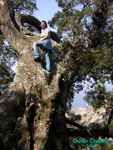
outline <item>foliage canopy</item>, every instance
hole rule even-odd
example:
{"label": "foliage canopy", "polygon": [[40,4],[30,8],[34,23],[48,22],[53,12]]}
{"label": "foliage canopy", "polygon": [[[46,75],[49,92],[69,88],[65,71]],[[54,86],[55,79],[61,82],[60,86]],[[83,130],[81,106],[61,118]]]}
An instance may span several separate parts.
{"label": "foliage canopy", "polygon": [[[57,3],[58,1],[58,6],[62,8],[62,11],[59,11],[55,13],[53,18],[49,21],[50,26],[54,28],[57,27],[57,33],[58,33],[60,37],[62,37],[66,36],[71,43],[76,51],[77,47],[81,53],[80,52],[78,56],[83,57],[81,64],[83,66],[83,70],[84,74],[79,74],[79,78],[78,82],[80,81],[86,80],[90,82],[92,78],[94,81],[91,86],[95,88],[99,87],[98,83],[99,84],[103,84],[107,81],[113,81],[113,16],[112,18],[113,12],[113,2],[110,0],[56,0]],[[96,100],[92,99],[88,100],[89,94],[93,96],[93,92],[96,93],[95,89],[94,91],[90,91],[87,96],[86,101],[91,103],[93,105],[95,101]],[[82,53],[83,50],[86,54]],[[73,92],[74,90],[75,86],[74,88],[73,86]],[[78,45],[79,45],[79,49],[77,46]],[[77,84],[77,79],[76,82]]]}

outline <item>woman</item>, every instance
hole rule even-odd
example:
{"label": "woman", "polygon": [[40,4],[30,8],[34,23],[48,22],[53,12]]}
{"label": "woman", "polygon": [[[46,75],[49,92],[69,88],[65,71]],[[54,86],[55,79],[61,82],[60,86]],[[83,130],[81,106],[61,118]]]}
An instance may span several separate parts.
{"label": "woman", "polygon": [[38,47],[42,47],[47,49],[45,51],[44,49],[44,54],[46,61],[46,70],[50,71],[50,62],[49,53],[51,49],[53,53],[55,51],[52,50],[52,46],[50,38],[50,31],[47,27],[47,23],[44,21],[42,21],[40,26],[42,27],[41,32],[41,36],[40,40],[39,40],[34,43],[33,44],[34,52],[35,56],[34,61],[36,61],[40,60],[40,55]]}

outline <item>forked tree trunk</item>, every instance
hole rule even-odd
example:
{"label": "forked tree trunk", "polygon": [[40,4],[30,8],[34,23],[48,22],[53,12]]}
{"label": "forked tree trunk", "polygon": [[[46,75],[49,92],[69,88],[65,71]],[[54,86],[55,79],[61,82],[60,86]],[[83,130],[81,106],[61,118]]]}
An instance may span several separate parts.
{"label": "forked tree trunk", "polygon": [[[31,33],[31,32],[24,29],[23,28],[24,32],[21,32],[21,15],[17,13],[14,15],[8,0],[0,0],[0,29],[10,45],[17,51],[18,57],[18,63],[16,69],[16,74],[13,81],[4,93],[1,98],[0,103],[0,149],[5,150],[68,150],[70,149],[67,132],[65,116],[66,105],[66,101],[70,84],[69,80],[72,82],[74,71],[68,71],[70,66],[68,66],[68,62],[70,59],[68,56],[69,54],[64,55],[60,53],[58,49],[59,44],[52,40],[53,47],[57,55],[59,53],[59,59],[55,62],[53,58],[55,54],[51,54],[51,69],[52,75],[45,70],[40,62],[34,62],[34,52],[32,46],[34,41],[39,40],[39,35]],[[64,77],[65,73],[68,76]],[[30,32],[29,36],[27,32]],[[66,57],[60,57],[64,56]]]}

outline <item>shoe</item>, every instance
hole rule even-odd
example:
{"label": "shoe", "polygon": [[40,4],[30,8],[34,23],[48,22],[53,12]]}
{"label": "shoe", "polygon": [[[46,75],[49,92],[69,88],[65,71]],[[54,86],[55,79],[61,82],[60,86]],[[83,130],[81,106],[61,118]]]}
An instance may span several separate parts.
{"label": "shoe", "polygon": [[35,61],[39,62],[40,60],[40,58],[34,58],[34,62]]}

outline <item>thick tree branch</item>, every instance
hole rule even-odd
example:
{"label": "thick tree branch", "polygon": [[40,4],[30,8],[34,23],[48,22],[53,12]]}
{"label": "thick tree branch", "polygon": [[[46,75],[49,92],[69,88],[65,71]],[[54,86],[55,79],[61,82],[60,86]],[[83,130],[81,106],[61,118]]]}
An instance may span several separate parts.
{"label": "thick tree branch", "polygon": [[68,128],[68,136],[75,136],[88,137],[89,136],[88,132],[83,130],[84,131],[76,129]]}
{"label": "thick tree branch", "polygon": [[[78,136],[87,137],[85,136],[89,137],[93,137],[98,138],[100,136],[103,138],[108,137],[112,137],[112,135],[109,131],[109,130],[108,126],[106,126],[102,128],[96,128],[91,130],[87,128],[89,127],[85,127],[73,121],[66,118],[66,123],[74,126],[80,128],[78,129],[68,128],[68,135],[71,136]],[[108,123],[112,122],[111,121],[110,119],[111,119],[110,117]]]}
{"label": "thick tree branch", "polygon": [[113,108],[111,111],[111,115],[109,116],[107,126],[111,123],[112,118],[113,114]]}
{"label": "thick tree branch", "polygon": [[[23,31],[28,32],[31,34],[33,32],[31,32],[23,27],[23,24],[26,23],[33,25],[35,28],[36,26],[36,29],[40,32],[41,32],[40,21],[36,18],[33,16],[26,14],[22,14],[15,12],[15,18],[17,23]],[[51,39],[57,42],[61,41],[60,40],[58,36],[55,32],[51,31]]]}
{"label": "thick tree branch", "polygon": [[[89,137],[93,137],[98,138],[100,135],[102,138],[109,137],[113,137],[112,133],[109,132],[109,130],[108,126],[106,126],[102,128],[98,128],[92,129],[92,130],[87,127],[85,127],[73,121],[68,119],[67,117],[66,119],[66,123],[70,125],[72,125],[79,128],[80,129],[68,128],[68,135],[71,136],[78,136],[87,137],[85,136]],[[112,122],[111,121],[111,118],[110,117],[108,123]],[[112,112],[111,113],[112,115]]]}
{"label": "thick tree branch", "polygon": [[21,34],[17,28],[18,27],[14,24],[15,20],[14,22],[13,19],[16,20],[12,17],[14,16],[10,5],[8,0],[5,0],[5,1],[4,5],[0,5],[0,25],[1,23],[0,28],[1,32],[3,33],[7,40],[10,45],[16,50],[18,49],[18,45],[20,47],[24,41],[24,40],[26,37]]}
{"label": "thick tree branch", "polygon": [[66,123],[77,127],[82,130],[86,129],[87,128],[77,123],[72,121],[73,120],[69,120],[67,117],[66,119]]}
{"label": "thick tree branch", "polygon": [[21,14],[17,12],[15,12],[15,17],[16,21],[19,26],[21,31],[25,32],[25,34],[34,35],[31,31],[24,27],[23,26],[24,23],[28,23],[36,27],[37,29],[37,30],[41,31],[40,22],[39,20],[32,16],[27,14]]}
{"label": "thick tree branch", "polygon": [[[76,136],[89,137],[93,137],[98,138],[100,135],[102,138],[109,137],[113,137],[113,136],[109,134],[109,131],[107,127],[103,127],[105,128],[100,128],[102,129],[98,128],[91,130],[90,129],[88,133],[87,131],[89,130],[81,130],[70,128],[68,128],[68,135],[71,136]],[[89,133],[90,131],[90,135]]]}

